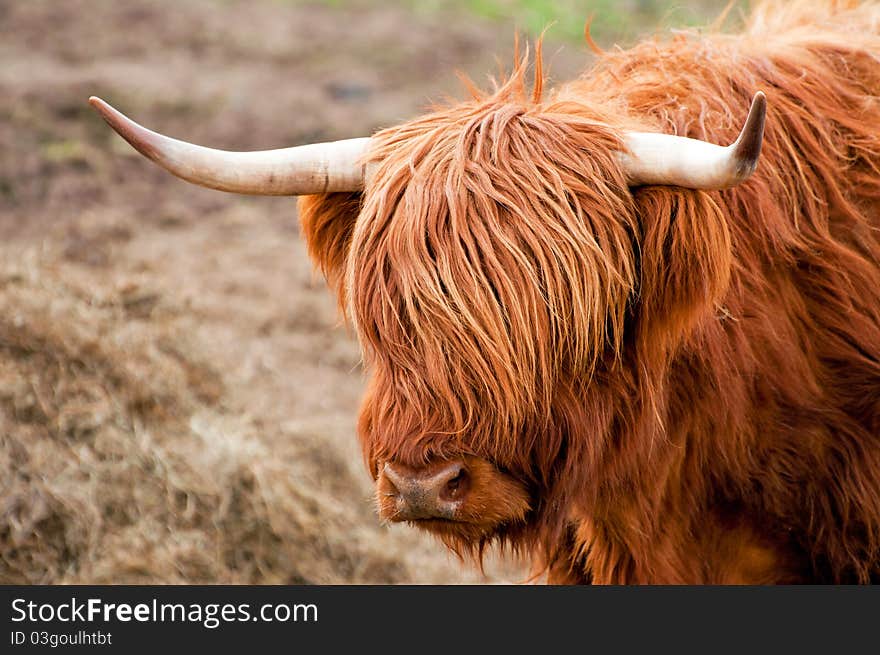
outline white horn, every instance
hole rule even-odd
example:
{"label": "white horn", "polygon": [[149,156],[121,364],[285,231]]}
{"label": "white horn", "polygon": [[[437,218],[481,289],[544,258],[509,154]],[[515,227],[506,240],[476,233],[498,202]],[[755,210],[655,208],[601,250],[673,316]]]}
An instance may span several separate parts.
{"label": "white horn", "polygon": [[142,154],[175,175],[193,183],[215,189],[245,194],[268,195],[299,195],[329,192],[348,192],[364,189],[366,170],[362,159],[368,148],[369,138],[359,138],[273,150],[248,152],[233,152],[206,148],[167,137],[142,127],[97,97],[90,97],[89,102],[116,132]]}
{"label": "white horn", "polygon": [[689,138],[656,133],[630,132],[624,135],[625,152],[621,154],[621,163],[631,186],[646,185],[668,185],[707,190],[730,188],[739,184],[749,178],[756,168],[762,144],[766,110],[766,98],[762,92],[758,92],[753,99],[745,124],[739,136],[733,144],[724,147]]}

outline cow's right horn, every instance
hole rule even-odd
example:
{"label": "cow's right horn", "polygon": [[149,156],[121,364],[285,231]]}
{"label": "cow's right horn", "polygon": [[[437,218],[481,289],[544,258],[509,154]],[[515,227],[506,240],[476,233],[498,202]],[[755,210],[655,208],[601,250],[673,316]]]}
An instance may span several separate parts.
{"label": "cow's right horn", "polygon": [[246,152],[233,152],[207,148],[167,137],[142,127],[99,98],[91,97],[89,102],[112,128],[142,154],[177,176],[190,182],[211,188],[237,193],[263,195],[299,195],[330,192],[348,192],[364,189],[367,166],[363,160],[369,145],[370,138],[358,138],[332,142],[312,144],[274,150]]}

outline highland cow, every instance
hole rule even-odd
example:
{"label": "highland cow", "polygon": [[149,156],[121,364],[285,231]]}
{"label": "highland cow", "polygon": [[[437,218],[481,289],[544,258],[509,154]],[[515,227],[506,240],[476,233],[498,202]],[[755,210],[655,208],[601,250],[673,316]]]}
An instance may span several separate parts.
{"label": "highland cow", "polygon": [[226,153],[175,141],[143,129],[96,98],[91,101],[118,132],[148,157],[189,181],[234,192],[300,195],[300,219],[311,255],[327,277],[361,342],[369,381],[358,428],[382,518],[424,527],[460,553],[478,556],[493,542],[527,554],[551,583],[730,583],[867,582],[880,579],[880,10],[874,3],[767,2],[754,9],[742,34],[681,34],[599,54],[589,72],[545,96],[538,48],[533,87],[527,90],[527,56],[491,94],[472,89],[473,97],[363,139],[256,153]]}

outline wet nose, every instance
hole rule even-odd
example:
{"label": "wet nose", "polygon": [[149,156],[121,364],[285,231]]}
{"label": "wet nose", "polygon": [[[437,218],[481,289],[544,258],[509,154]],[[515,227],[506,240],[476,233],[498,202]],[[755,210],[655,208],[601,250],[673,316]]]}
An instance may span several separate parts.
{"label": "wet nose", "polygon": [[423,468],[414,468],[386,462],[382,472],[386,482],[384,486],[387,499],[393,504],[394,510],[389,517],[392,521],[404,521],[424,519],[455,519],[456,511],[461,507],[470,487],[469,475],[463,462],[447,462]]}

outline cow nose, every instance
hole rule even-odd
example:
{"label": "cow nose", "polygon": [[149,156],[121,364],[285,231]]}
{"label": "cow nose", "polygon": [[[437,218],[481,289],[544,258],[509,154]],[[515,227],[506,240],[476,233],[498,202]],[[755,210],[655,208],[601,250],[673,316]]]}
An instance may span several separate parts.
{"label": "cow nose", "polygon": [[392,501],[395,511],[388,517],[393,521],[404,521],[424,519],[454,519],[457,511],[461,506],[469,490],[470,480],[467,470],[463,462],[445,462],[439,465],[416,469],[388,462],[383,467],[383,475],[388,484],[385,485],[388,498]]}

